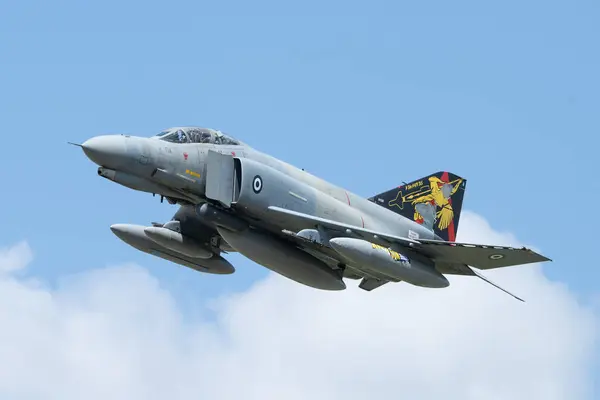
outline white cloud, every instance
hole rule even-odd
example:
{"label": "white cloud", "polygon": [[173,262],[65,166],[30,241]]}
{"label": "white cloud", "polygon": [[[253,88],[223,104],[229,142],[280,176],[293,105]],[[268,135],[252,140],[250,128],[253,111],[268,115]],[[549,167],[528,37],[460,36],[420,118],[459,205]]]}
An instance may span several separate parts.
{"label": "white cloud", "polygon": [[[526,298],[525,304],[474,278],[453,278],[448,289],[423,289],[404,284],[390,284],[370,293],[351,287],[345,292],[319,292],[274,275],[235,296],[216,300],[217,323],[183,317],[173,298],[145,269],[132,265],[93,270],[64,279],[56,290],[51,290],[36,282],[10,274],[0,275],[0,398],[121,399],[370,399],[374,398],[445,399],[582,399],[589,387],[598,320],[593,311],[577,303],[572,293],[562,284],[548,281],[537,264],[487,274],[498,282]],[[459,240],[516,245],[520,244],[511,235],[494,232],[482,217],[464,212]],[[2,270],[15,270],[24,266],[32,254],[26,243],[0,253]]]}
{"label": "white cloud", "polygon": [[21,242],[14,246],[9,248],[0,248],[0,273],[5,272],[11,272],[25,268],[33,259],[33,254],[27,242]]}

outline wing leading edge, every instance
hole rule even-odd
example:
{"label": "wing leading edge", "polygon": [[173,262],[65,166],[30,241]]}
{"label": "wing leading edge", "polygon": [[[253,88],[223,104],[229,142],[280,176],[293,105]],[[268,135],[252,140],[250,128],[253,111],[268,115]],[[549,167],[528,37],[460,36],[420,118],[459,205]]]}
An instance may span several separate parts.
{"label": "wing leading edge", "polygon": [[[517,248],[505,246],[485,245],[462,243],[423,239],[415,240],[388,234],[367,229],[277,207],[271,206],[268,211],[285,215],[289,218],[294,218],[311,224],[316,228],[323,228],[333,237],[338,236],[357,237],[379,245],[398,249],[398,247],[408,249],[434,259],[444,267],[441,273],[476,276],[519,300],[523,300],[495,284],[476,271],[472,270],[469,266],[482,270],[486,270],[552,260],[525,247]],[[374,285],[373,289],[381,285]]]}

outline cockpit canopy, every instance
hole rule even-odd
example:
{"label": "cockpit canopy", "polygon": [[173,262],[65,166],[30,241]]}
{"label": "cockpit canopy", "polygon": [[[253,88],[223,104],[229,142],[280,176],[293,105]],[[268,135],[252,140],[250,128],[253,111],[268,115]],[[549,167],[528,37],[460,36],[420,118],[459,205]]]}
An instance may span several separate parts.
{"label": "cockpit canopy", "polygon": [[191,127],[178,127],[165,130],[154,137],[168,142],[177,143],[197,143],[223,145],[240,145],[241,142],[217,130],[207,128]]}

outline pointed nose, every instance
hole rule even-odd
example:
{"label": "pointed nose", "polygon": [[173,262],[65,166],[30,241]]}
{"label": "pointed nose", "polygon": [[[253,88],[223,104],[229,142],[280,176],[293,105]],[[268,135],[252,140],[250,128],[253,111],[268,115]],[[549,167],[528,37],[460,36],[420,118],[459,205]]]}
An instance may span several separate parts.
{"label": "pointed nose", "polygon": [[110,226],[111,231],[117,236],[129,233],[130,229],[129,230],[130,226],[127,224],[114,224]]}
{"label": "pointed nose", "polygon": [[81,146],[84,152],[89,159],[98,165],[114,169],[118,169],[124,165],[128,160],[127,143],[127,138],[120,135],[107,135],[105,136],[98,136],[90,139],[82,144]]}
{"label": "pointed nose", "polygon": [[144,226],[135,225],[131,224],[115,224],[110,227],[111,231],[120,239],[126,243],[131,245],[135,247],[145,242],[149,242],[149,240],[144,233]]}

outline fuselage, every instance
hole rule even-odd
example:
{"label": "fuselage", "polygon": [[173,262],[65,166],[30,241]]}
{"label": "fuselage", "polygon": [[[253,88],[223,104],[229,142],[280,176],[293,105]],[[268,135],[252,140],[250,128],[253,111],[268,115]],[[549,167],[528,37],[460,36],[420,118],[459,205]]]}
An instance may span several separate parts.
{"label": "fuselage", "polygon": [[246,154],[250,158],[275,169],[293,178],[310,186],[324,195],[337,200],[336,215],[332,215],[323,210],[317,208],[315,216],[379,231],[403,237],[409,237],[409,231],[417,233],[420,238],[434,239],[434,233],[417,223],[389,210],[350,191],[335,185],[287,163],[256,150],[250,148]]}
{"label": "fuselage", "polygon": [[[410,237],[416,234],[418,238],[435,239],[434,233],[421,225],[360,196],[238,141],[228,144],[200,143],[175,143],[163,140],[159,137],[150,138],[122,135],[108,135],[94,138],[83,144],[84,150],[93,161],[108,171],[116,171],[121,174],[121,178],[112,180],[134,189],[163,195],[172,198],[176,192],[182,194],[182,198],[192,202],[203,202],[205,198],[208,152],[212,151],[252,160],[287,176],[293,180],[305,185],[304,191],[309,190],[310,194],[299,194],[289,190],[289,196],[300,198],[300,211],[308,211],[315,216],[403,237]],[[266,228],[279,231],[290,227],[278,226],[276,221]],[[178,182],[176,187],[170,187],[171,182]]]}

